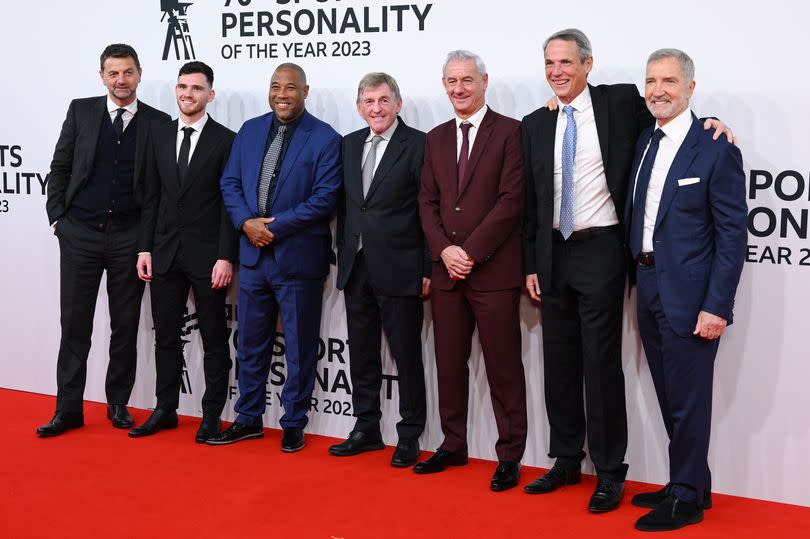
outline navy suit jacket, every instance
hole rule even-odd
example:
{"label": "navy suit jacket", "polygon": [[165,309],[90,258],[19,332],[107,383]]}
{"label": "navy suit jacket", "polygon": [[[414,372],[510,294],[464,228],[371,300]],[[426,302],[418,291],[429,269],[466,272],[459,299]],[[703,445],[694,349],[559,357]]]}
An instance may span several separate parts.
{"label": "navy suit jacket", "polygon": [[[665,181],[653,234],[656,276],[662,305],[670,325],[677,334],[688,337],[694,330],[698,314],[702,310],[721,317],[731,323],[735,294],[744,262],[747,239],[747,213],[745,179],[740,151],[724,137],[712,140],[713,131],[704,131],[701,122],[692,114],[692,124],[672,163]],[[628,238],[635,180],[641,159],[652,132],[650,127],[640,135],[630,179],[624,221]],[[629,275],[631,286],[635,281],[635,265],[631,263]],[[683,179],[691,179],[688,183],[678,184]]]}
{"label": "navy suit jacket", "polygon": [[[275,238],[269,247],[275,260],[270,277],[284,279],[315,279],[328,275],[331,250],[330,218],[336,206],[342,177],[341,152],[341,136],[330,126],[305,111],[286,151],[268,214],[276,220],[268,225]],[[242,224],[248,219],[258,217],[258,184],[267,141],[273,118],[273,112],[245,121],[237,134],[220,183],[224,202],[233,223],[240,233]],[[247,267],[255,266],[259,259],[259,250],[250,243],[245,235],[241,233],[239,250],[240,264]]]}

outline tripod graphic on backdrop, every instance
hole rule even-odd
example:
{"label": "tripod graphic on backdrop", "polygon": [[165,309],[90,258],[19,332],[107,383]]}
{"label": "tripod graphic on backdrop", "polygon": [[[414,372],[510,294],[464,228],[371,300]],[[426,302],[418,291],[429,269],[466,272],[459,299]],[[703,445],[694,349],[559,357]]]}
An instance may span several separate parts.
{"label": "tripod graphic on backdrop", "polygon": [[[161,0],[161,10],[163,11],[162,22],[167,19],[168,25],[162,59],[167,61],[170,50],[173,46],[176,59],[192,60],[196,59],[187,19],[187,11],[192,2],[182,2],[178,0]],[[181,55],[181,46],[182,48],[182,58]]]}

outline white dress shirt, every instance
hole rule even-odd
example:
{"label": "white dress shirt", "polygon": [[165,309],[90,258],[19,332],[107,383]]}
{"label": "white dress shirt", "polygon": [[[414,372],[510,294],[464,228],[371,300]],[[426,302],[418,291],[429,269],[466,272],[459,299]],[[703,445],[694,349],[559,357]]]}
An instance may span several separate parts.
{"label": "white dress shirt", "polygon": [[192,124],[185,124],[182,120],[178,118],[178,128],[176,142],[176,157],[179,158],[180,147],[184,138],[183,127],[192,127],[194,130],[190,136],[190,148],[188,157],[190,162],[200,137],[201,132],[208,119],[208,114],[206,113],[197,121]]}
{"label": "white dress shirt", "polygon": [[113,102],[109,95],[107,95],[106,103],[108,112],[110,116],[111,122],[115,120],[119,108],[124,108],[125,112],[122,114],[123,130],[126,130],[131,120],[137,111],[137,106],[138,102],[137,99],[133,100],[128,106],[122,107]]}
{"label": "white dress shirt", "polygon": [[[377,144],[376,153],[376,158],[373,170],[373,173],[375,173],[389,142],[399,123],[397,118],[390,127],[380,135],[383,139]],[[361,164],[361,168],[371,148],[371,141],[376,134],[373,130],[369,129],[369,134],[365,140]]]}
{"label": "white dress shirt", "polygon": [[[577,133],[576,151],[574,161],[574,196],[573,205],[574,231],[594,227],[602,227],[618,224],[617,211],[611,197],[607,184],[589,88],[586,86],[585,90],[571,102]],[[553,227],[559,230],[560,211],[562,192],[562,148],[564,135],[568,120],[563,108],[565,104],[559,103],[554,152],[554,204]]]}
{"label": "white dress shirt", "polygon": [[472,125],[468,132],[469,145],[468,150],[468,158],[472,151],[475,139],[481,123],[489,107],[485,104],[482,108],[477,111],[467,119],[462,119],[457,116],[455,117],[457,129],[456,128],[457,140],[457,161],[460,159],[461,149],[463,141],[463,134],[460,127],[462,122],[468,122]]}
{"label": "white dress shirt", "polygon": [[[688,108],[662,127],[655,126],[665,132],[659,143],[659,148],[653,166],[647,191],[644,209],[644,226],[642,240],[642,252],[653,252],[653,235],[662,193],[667,175],[677,153],[691,126],[692,120],[692,111]],[[634,200],[636,195],[635,188],[637,184],[638,174],[637,170],[633,188]],[[642,162],[649,146],[649,140],[641,161]]]}

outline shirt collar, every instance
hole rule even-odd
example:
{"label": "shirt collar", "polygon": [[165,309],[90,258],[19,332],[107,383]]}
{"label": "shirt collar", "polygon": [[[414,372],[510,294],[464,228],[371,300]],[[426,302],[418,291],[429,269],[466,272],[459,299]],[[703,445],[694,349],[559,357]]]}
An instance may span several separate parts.
{"label": "shirt collar", "polygon": [[287,128],[287,137],[291,131],[297,128],[306,112],[305,110],[298,118],[291,122],[284,124],[280,122],[275,114],[273,114],[272,127],[272,133],[275,134],[278,130],[281,125],[285,125]]}
{"label": "shirt collar", "polygon": [[122,107],[113,102],[109,95],[107,95],[106,100],[107,109],[110,114],[115,113],[119,108],[123,108],[129,112],[134,115],[137,111],[138,99],[133,100],[128,106]]}
{"label": "shirt collar", "polygon": [[[585,89],[569,104],[576,112],[582,112],[593,106],[589,87],[586,85]],[[558,116],[562,116],[566,113],[562,112],[565,104],[560,102],[558,106]]]}
{"label": "shirt collar", "polygon": [[[385,131],[379,135],[386,141],[390,141],[395,131],[398,126],[399,122],[398,117],[391,126]],[[370,142],[376,134],[369,128],[369,133],[364,142]]]}
{"label": "shirt collar", "polygon": [[672,140],[676,145],[680,145],[685,138],[691,126],[692,120],[692,114],[691,109],[687,108],[669,122],[660,128],[668,138]]}
{"label": "shirt collar", "polygon": [[182,132],[183,127],[190,127],[194,129],[194,132],[199,133],[201,132],[208,119],[208,114],[206,113],[198,120],[192,124],[185,124],[182,120],[178,118],[178,132]]}
{"label": "shirt collar", "polygon": [[457,129],[459,129],[462,122],[469,122],[474,128],[478,129],[488,109],[488,105],[485,104],[482,108],[477,111],[472,115],[466,119],[462,119],[457,116],[455,118]]}

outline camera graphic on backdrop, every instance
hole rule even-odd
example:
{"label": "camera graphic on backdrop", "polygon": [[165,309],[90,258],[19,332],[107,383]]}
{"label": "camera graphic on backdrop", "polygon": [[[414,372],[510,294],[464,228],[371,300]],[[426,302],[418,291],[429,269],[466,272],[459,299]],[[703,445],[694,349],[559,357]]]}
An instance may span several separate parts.
{"label": "camera graphic on backdrop", "polygon": [[194,3],[190,2],[182,2],[178,0],[161,0],[161,9],[163,13],[160,22],[167,21],[167,30],[163,53],[162,60],[167,60],[171,49],[173,48],[176,60],[195,60],[196,58],[188,23],[187,14],[188,8]]}

